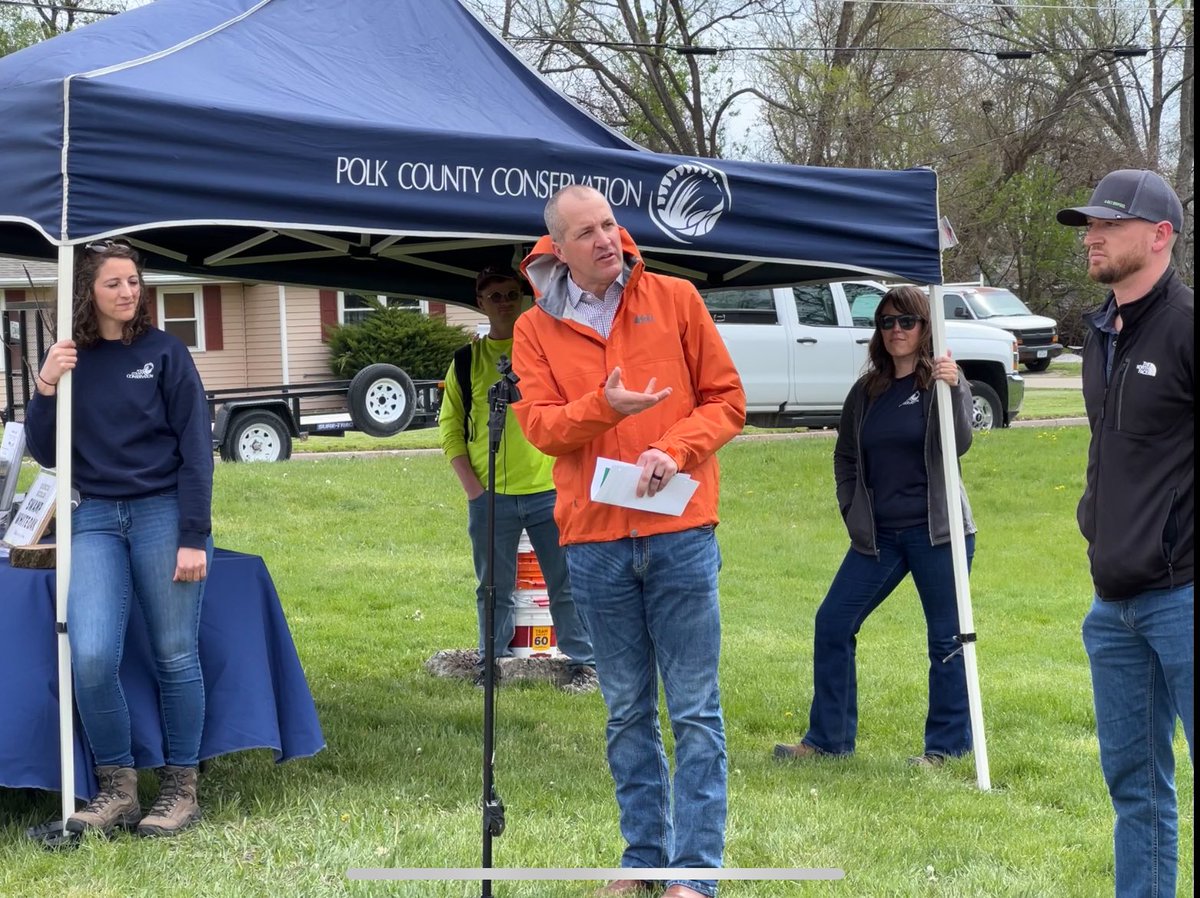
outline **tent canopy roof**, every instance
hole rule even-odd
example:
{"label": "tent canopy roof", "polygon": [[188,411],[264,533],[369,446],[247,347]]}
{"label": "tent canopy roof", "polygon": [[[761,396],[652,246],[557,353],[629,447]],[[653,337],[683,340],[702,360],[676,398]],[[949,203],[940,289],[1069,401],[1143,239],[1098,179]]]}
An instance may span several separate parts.
{"label": "tent canopy roof", "polygon": [[637,147],[562,97],[457,0],[351,0],[332,6],[322,0],[159,0],[0,59],[0,156],[0,253],[49,258],[55,246],[123,233],[147,250],[154,268],[223,277],[418,295],[471,303],[474,271],[487,264],[513,264],[545,230],[540,217],[547,197],[566,183],[589,183],[602,191],[653,267],[712,285],[748,286],[869,274],[940,283],[936,178],[928,169],[897,172],[809,168],[666,156]]}

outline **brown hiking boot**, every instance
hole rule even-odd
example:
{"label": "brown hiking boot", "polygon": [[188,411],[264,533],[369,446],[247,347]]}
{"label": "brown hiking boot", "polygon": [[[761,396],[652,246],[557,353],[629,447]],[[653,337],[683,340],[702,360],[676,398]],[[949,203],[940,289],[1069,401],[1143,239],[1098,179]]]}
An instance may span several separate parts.
{"label": "brown hiking boot", "polygon": [[137,828],[138,836],[173,836],[201,819],[201,810],[197,798],[198,771],[197,767],[183,767],[168,765],[157,769],[160,782],[160,791],[152,806]]}
{"label": "brown hiking boot", "polygon": [[594,898],[649,898],[649,893],[654,890],[655,884],[649,881],[628,879],[618,879],[603,886],[594,893]]}
{"label": "brown hiking boot", "polygon": [[68,831],[79,834],[88,829],[94,829],[108,835],[118,828],[133,829],[142,817],[138,798],[136,769],[107,764],[94,769],[99,783],[99,791],[86,806],[69,817],[65,826]]}

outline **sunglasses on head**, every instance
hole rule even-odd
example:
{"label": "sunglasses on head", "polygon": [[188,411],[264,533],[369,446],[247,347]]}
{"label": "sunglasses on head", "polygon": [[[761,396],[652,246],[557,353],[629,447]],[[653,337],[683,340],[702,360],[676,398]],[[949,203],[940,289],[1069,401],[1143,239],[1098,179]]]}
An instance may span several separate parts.
{"label": "sunglasses on head", "polygon": [[88,251],[99,253],[113,252],[122,253],[133,253],[133,248],[127,241],[116,239],[105,239],[84,245]]}
{"label": "sunglasses on head", "polygon": [[898,325],[903,331],[909,331],[925,320],[922,317],[905,313],[904,315],[884,315],[879,318],[879,327],[884,330],[890,330]]}
{"label": "sunglasses on head", "polygon": [[482,295],[482,298],[491,302],[496,303],[504,301],[515,302],[519,301],[521,297],[521,292],[517,288],[506,292],[496,291]]}

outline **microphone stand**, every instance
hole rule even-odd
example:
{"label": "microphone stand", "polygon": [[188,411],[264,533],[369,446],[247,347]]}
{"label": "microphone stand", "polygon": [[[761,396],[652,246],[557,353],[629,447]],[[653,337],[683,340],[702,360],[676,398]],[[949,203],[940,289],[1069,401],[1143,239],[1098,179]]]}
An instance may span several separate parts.
{"label": "microphone stand", "polygon": [[[485,585],[484,622],[484,715],[483,719],[482,868],[492,868],[492,839],[501,835],[505,827],[505,812],[503,804],[494,787],[495,677],[495,510],[496,458],[505,427],[508,406],[521,398],[516,385],[519,379],[512,370],[509,358],[501,354],[497,364],[501,377],[489,390],[488,514],[487,537],[488,581]],[[482,885],[482,898],[492,898],[491,880],[483,880]]]}

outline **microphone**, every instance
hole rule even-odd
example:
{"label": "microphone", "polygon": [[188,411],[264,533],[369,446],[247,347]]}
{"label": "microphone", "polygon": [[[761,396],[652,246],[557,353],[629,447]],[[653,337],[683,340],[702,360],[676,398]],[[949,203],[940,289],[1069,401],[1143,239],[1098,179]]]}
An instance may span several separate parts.
{"label": "microphone", "polygon": [[519,383],[520,379],[512,370],[511,361],[507,355],[501,354],[497,361],[497,368],[502,377],[507,379],[514,384]]}

